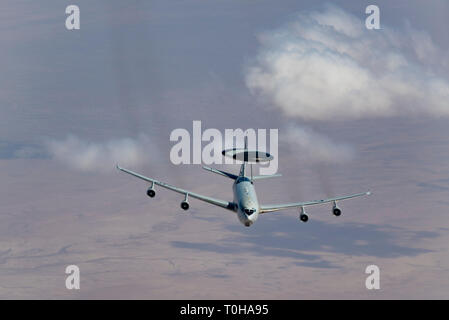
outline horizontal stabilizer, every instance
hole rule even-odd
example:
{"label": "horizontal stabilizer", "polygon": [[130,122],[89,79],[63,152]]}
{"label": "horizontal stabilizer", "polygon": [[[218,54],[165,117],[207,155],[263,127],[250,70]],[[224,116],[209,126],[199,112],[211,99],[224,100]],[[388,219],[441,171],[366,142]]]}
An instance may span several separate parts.
{"label": "horizontal stabilizer", "polygon": [[263,175],[253,176],[252,179],[254,180],[258,180],[270,178],[279,177],[283,175],[281,174],[275,174],[271,175]]}
{"label": "horizontal stabilizer", "polygon": [[211,172],[227,177],[236,180],[238,176],[235,175],[221,170],[215,169],[205,166],[203,166],[203,170],[204,169]]}

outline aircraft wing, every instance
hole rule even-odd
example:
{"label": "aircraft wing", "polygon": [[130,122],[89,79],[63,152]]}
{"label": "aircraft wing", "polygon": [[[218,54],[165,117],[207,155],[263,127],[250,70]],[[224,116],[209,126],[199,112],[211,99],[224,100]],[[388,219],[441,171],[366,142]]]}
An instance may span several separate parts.
{"label": "aircraft wing", "polygon": [[128,170],[117,165],[117,169],[141,179],[145,181],[150,182],[161,187],[165,188],[178,193],[186,195],[189,197],[195,198],[217,206],[232,210],[234,209],[234,203],[206,196],[201,195],[193,192],[170,185],[152,178],[146,177],[130,170]]}
{"label": "aircraft wing", "polygon": [[349,199],[372,194],[370,193],[372,192],[363,192],[365,193],[360,193],[346,196],[331,198],[326,199],[303,202],[290,203],[273,205],[261,205],[260,209],[260,213],[272,212],[290,208],[301,207],[303,207],[315,205],[332,202],[336,201]]}

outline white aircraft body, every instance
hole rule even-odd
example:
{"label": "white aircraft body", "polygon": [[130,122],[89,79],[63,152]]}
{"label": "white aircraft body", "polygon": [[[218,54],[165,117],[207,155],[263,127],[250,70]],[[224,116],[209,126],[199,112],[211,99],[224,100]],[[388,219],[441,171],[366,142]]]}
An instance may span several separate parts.
{"label": "white aircraft body", "polygon": [[242,159],[243,163],[238,176],[227,172],[207,167],[202,167],[207,170],[234,180],[233,187],[233,201],[226,201],[202,195],[170,185],[152,178],[146,177],[130,170],[122,168],[117,164],[117,169],[151,183],[147,191],[147,195],[152,198],[155,196],[155,185],[171,190],[184,195],[184,199],[181,203],[181,207],[184,211],[189,209],[189,197],[201,200],[237,213],[237,216],[241,223],[247,227],[251,226],[258,218],[260,214],[292,208],[299,208],[300,212],[299,219],[304,222],[309,221],[304,207],[326,203],[333,203],[332,212],[335,216],[341,216],[341,210],[337,205],[337,201],[354,198],[371,194],[367,192],[332,198],[302,202],[268,205],[261,205],[258,200],[253,182],[256,180],[280,176],[280,174],[273,175],[253,176],[247,174],[247,162],[258,162],[269,161],[274,158],[268,153],[256,151],[247,151],[245,142],[245,149],[232,149],[223,151],[223,155],[230,156],[235,159]]}

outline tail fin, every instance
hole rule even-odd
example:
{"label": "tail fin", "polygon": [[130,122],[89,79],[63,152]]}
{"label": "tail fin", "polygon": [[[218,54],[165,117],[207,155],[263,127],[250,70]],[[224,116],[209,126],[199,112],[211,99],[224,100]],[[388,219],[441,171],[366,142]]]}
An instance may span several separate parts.
{"label": "tail fin", "polygon": [[204,169],[211,172],[224,176],[230,178],[234,180],[238,178],[239,177],[235,175],[221,170],[215,169],[205,166],[203,166],[203,170]]}

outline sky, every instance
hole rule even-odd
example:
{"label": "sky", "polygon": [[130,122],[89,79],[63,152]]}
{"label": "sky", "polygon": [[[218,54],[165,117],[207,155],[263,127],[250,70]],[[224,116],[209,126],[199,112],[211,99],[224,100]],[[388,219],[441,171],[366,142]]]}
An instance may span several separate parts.
{"label": "sky", "polygon": [[[0,4],[0,184],[0,299],[445,299],[449,298],[449,218],[449,128],[449,40],[447,36],[449,5],[446,1],[376,1],[380,11],[380,30],[365,29],[366,9],[371,1],[166,1],[44,0],[37,2],[4,0]],[[170,162],[170,133],[179,127],[191,131],[194,120],[200,120],[204,129],[279,129],[278,172],[284,176],[255,183],[261,204],[309,200],[371,190],[372,196],[341,202],[342,216],[333,217],[330,205],[308,208],[309,223],[299,222],[297,209],[262,215],[254,225],[247,229],[229,211],[192,199],[187,213],[178,207],[184,197],[159,188],[154,199],[146,197],[147,184],[114,169],[116,163],[176,186],[230,201],[232,181],[205,171],[197,164],[175,165]],[[65,29],[65,8],[73,3],[80,7],[80,30]],[[67,291],[65,267],[74,264],[80,268],[81,289]],[[366,290],[366,266],[374,264],[380,268],[380,290]],[[237,172],[236,165],[215,165],[219,169]]]}

